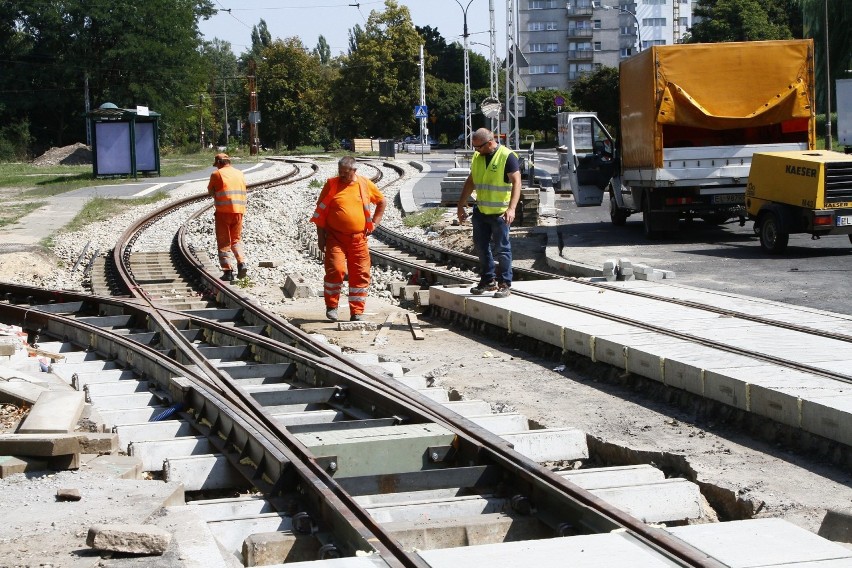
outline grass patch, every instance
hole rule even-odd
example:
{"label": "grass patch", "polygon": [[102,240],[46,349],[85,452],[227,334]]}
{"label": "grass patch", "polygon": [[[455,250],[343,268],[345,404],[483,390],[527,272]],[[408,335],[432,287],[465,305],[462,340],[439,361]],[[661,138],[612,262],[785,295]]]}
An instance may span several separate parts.
{"label": "grass patch", "polygon": [[149,204],[158,202],[169,196],[164,192],[160,191],[151,195],[139,198],[131,199],[116,199],[96,197],[90,200],[81,211],[63,230],[69,232],[77,231],[92,223],[108,220],[136,206]]}
{"label": "grass patch", "polygon": [[[135,178],[127,177],[94,178],[92,165],[75,165],[37,166],[27,163],[0,163],[0,188],[18,189],[15,199],[30,199],[55,196],[84,187],[89,187],[124,183]],[[212,168],[214,152],[210,151],[191,154],[181,154],[161,155],[160,165],[161,169],[159,177],[172,177],[191,172]],[[259,157],[242,156],[239,160],[255,162],[259,161]],[[138,179],[156,181],[158,177],[139,176]]]}
{"label": "grass patch", "polygon": [[430,208],[430,209],[407,216],[403,218],[403,224],[407,227],[411,228],[415,227],[426,228],[431,226],[440,219],[441,219],[445,211],[441,208]]}
{"label": "grass patch", "polygon": [[28,202],[24,203],[13,203],[5,204],[0,210],[0,227],[12,224],[16,222],[21,218],[45,204],[44,202]]}

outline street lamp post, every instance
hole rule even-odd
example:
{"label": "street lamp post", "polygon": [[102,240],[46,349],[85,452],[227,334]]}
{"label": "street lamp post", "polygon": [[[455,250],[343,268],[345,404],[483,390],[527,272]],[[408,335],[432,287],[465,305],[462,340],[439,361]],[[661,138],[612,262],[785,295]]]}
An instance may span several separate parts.
{"label": "street lamp post", "polygon": [[469,55],[468,48],[468,38],[467,11],[473,0],[469,0],[465,7],[459,0],[455,0],[463,12],[464,70],[464,127],[465,149],[470,149],[470,140],[472,133],[472,125],[470,103],[471,94],[470,89]]}

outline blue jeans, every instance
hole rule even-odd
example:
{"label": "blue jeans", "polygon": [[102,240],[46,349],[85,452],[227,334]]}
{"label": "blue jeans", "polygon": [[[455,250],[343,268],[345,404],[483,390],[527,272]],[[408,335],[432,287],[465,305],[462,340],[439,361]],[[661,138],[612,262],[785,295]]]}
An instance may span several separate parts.
{"label": "blue jeans", "polygon": [[[488,215],[482,213],[474,206],[472,216],[472,233],[474,246],[480,262],[480,283],[488,283],[496,279],[498,283],[504,283],[511,287],[512,275],[511,265],[512,259],[511,247],[509,237],[509,227],[502,214]],[[495,256],[500,271],[495,274]]]}

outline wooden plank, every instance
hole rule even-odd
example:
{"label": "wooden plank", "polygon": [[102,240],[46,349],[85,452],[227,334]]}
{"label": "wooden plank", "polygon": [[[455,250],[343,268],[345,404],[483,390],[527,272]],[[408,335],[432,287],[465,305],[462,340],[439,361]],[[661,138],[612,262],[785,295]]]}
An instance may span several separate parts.
{"label": "wooden plank", "polygon": [[414,339],[417,340],[422,340],[426,338],[420,328],[418,320],[416,315],[412,313],[406,314],[411,331]]}
{"label": "wooden plank", "polygon": [[387,317],[385,321],[382,325],[379,331],[375,337],[372,343],[374,345],[382,345],[386,344],[388,340],[387,335],[393,324],[396,320],[400,312],[391,312]]}
{"label": "wooden plank", "polygon": [[58,353],[54,353],[40,349],[27,346],[26,349],[30,355],[43,356],[56,360],[61,360],[65,358],[65,356]]}

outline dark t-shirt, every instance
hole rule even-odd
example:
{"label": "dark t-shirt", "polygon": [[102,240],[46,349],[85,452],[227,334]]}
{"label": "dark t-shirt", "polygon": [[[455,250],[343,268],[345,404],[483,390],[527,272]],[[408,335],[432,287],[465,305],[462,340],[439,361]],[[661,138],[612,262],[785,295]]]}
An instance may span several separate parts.
{"label": "dark t-shirt", "polygon": [[[520,166],[518,158],[516,154],[510,150],[510,152],[504,167],[504,182],[509,183],[509,174],[516,172],[520,170]],[[495,147],[495,151],[487,155],[483,155],[487,167],[493,157],[496,153],[497,149]]]}

